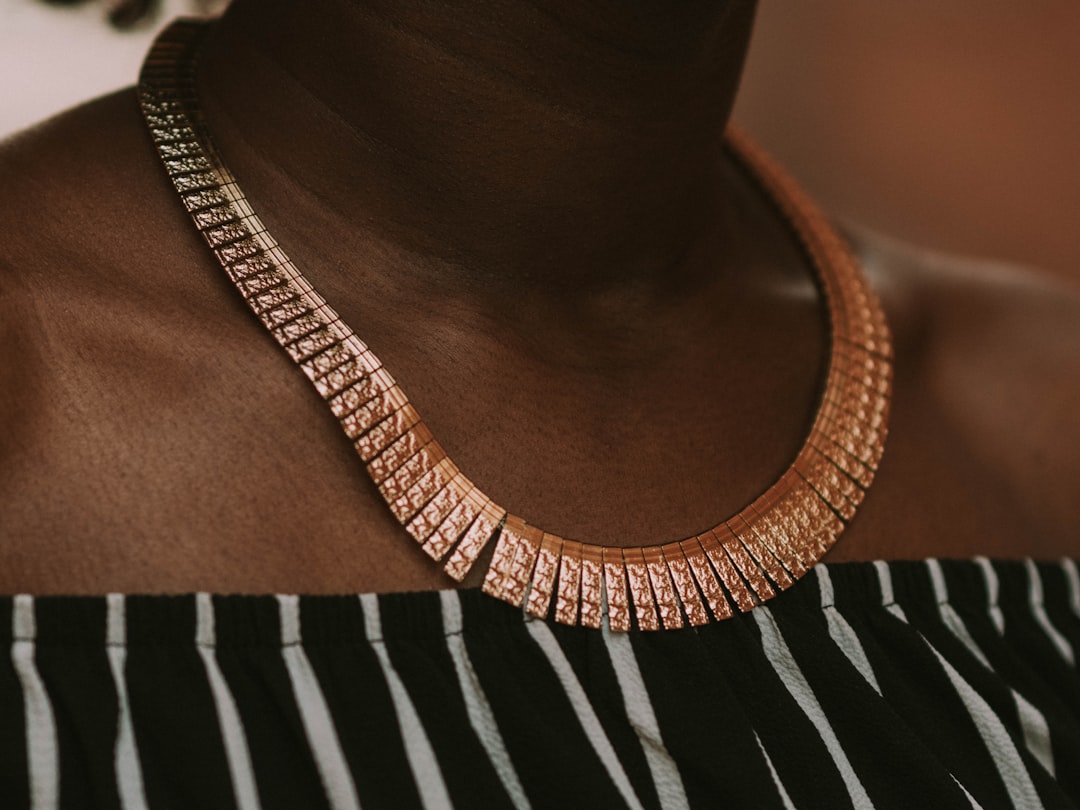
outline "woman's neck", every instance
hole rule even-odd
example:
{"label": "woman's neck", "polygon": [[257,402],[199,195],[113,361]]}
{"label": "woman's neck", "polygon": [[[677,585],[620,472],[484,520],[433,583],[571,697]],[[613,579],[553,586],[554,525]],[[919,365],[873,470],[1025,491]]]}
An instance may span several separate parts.
{"label": "woman's neck", "polygon": [[484,280],[586,289],[628,279],[649,280],[696,265],[686,260],[727,205],[720,145],[742,64],[754,10],[753,0],[699,0],[671,5],[657,0],[493,0],[455,3],[408,0],[235,0],[204,54],[200,83],[210,114],[216,113],[224,134],[269,171],[287,175],[298,196],[316,201],[403,249]]}

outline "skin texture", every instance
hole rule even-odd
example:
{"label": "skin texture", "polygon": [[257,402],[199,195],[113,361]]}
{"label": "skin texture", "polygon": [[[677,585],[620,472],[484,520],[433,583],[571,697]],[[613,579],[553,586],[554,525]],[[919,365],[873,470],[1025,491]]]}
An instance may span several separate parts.
{"label": "skin texture", "polygon": [[[785,229],[718,150],[753,16],[752,3],[685,3],[679,17],[649,3],[470,4],[468,11],[427,3],[291,5],[238,1],[208,51],[198,82],[211,130],[257,212],[309,279],[386,363],[456,462],[492,497],[553,533],[636,546],[690,535],[737,511],[781,473],[801,444],[814,411],[825,351],[823,314],[809,270]],[[76,109],[0,147],[0,321],[4,348],[0,369],[0,592],[341,592],[432,589],[451,585],[392,520],[330,412],[248,311],[195,232],[157,162],[131,90]],[[1080,447],[1080,297],[1033,274],[927,256],[871,235],[855,239],[890,316],[897,346],[894,410],[884,466],[860,514],[828,559],[1075,555]]]}

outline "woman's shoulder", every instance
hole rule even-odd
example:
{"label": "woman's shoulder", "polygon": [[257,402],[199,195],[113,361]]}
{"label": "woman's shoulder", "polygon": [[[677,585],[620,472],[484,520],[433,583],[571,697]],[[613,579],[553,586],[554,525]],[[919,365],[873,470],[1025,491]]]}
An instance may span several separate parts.
{"label": "woman's shoulder", "polygon": [[[913,409],[935,417],[927,428],[939,432],[939,463],[948,465],[950,453],[960,454],[982,479],[988,505],[1003,498],[1022,519],[1035,543],[1075,555],[1079,550],[1080,502],[1076,497],[1080,471],[1080,286],[1032,269],[1004,263],[953,256],[919,248],[869,232],[856,231],[852,238],[874,285],[881,291],[896,337],[896,396],[905,400],[918,396]],[[936,442],[929,435],[923,439],[932,447]]]}
{"label": "woman's shoulder", "polygon": [[211,272],[206,251],[175,198],[146,131],[133,89],[126,89],[67,111],[0,144],[0,220],[3,238],[0,254],[0,328],[6,349],[0,368],[0,410],[10,427],[12,411],[54,409],[57,397],[69,397],[72,405],[90,405],[103,390],[132,391],[181,358],[176,341],[194,326],[214,319],[215,292],[220,281]]}
{"label": "woman's shoulder", "polygon": [[197,448],[222,438],[206,426],[237,372],[246,343],[229,330],[242,303],[231,293],[171,189],[143,123],[134,91],[129,88],[68,111],[0,144],[0,394],[0,537],[90,536],[89,526],[137,525],[138,515],[119,513],[135,499],[149,515],[161,508],[124,493],[145,491],[151,482],[168,498],[183,486],[167,471],[184,466],[169,459],[197,456]]}
{"label": "woman's shoulder", "polygon": [[0,257],[5,306],[24,289],[48,289],[52,295],[38,298],[42,306],[68,286],[72,295],[87,293],[93,286],[115,290],[147,290],[167,282],[166,270],[185,258],[196,255],[201,246],[183,224],[184,215],[169,192],[167,181],[143,122],[133,87],[99,98],[55,116],[0,143],[0,215],[3,223],[4,249]]}
{"label": "woman's shoulder", "polygon": [[[20,446],[31,438],[49,410],[77,385],[79,376],[88,381],[123,343],[129,344],[138,327],[140,303],[150,296],[169,245],[157,246],[148,226],[163,213],[143,181],[151,174],[153,153],[136,127],[138,111],[133,92],[127,90],[76,107],[0,143],[0,220],[3,237],[0,255],[0,330],[5,348],[0,369],[0,411],[7,426],[7,442]],[[3,447],[6,467],[16,447]]]}
{"label": "woman's shoulder", "polygon": [[[184,346],[201,329],[214,328],[243,309],[178,201],[148,133],[133,87],[79,105],[0,143],[0,235],[0,327],[9,348],[0,367],[0,375],[43,375],[91,369],[107,374],[113,370],[127,374],[122,387],[131,388],[141,372],[152,370],[152,360],[180,360]],[[0,385],[0,403],[20,394],[20,385]],[[131,359],[122,369],[111,369],[124,354]]]}

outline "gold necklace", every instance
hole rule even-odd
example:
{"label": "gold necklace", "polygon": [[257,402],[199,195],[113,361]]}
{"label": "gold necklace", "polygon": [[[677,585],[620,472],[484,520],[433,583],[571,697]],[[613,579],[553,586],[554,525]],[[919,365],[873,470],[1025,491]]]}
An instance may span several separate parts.
{"label": "gold necklace", "polygon": [[490,542],[495,542],[482,590],[542,618],[553,613],[556,621],[598,628],[606,614],[611,630],[674,628],[720,620],[750,609],[793,584],[822,557],[855,514],[880,462],[886,431],[892,373],[890,337],[880,305],[844,243],[804,192],[739,132],[728,133],[727,148],[788,223],[816,271],[830,318],[830,352],[823,396],[807,440],[788,469],[767,490],[733,517],[694,537],[659,545],[626,548],[583,543],[549,534],[491,501],[453,463],[381,362],[308,283],[258,219],[217,152],[198,107],[193,67],[207,25],[183,20],[174,24],[157,39],[140,74],[139,98],[150,133],[172,181],[195,224],[255,315],[299,366],[334,413],[396,519],[413,539],[457,581],[463,580]]}

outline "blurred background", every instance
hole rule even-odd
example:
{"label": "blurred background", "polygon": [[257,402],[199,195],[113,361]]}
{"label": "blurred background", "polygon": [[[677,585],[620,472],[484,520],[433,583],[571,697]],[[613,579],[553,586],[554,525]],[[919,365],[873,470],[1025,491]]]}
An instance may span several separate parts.
{"label": "blurred background", "polygon": [[[1080,132],[1080,2],[1072,0],[926,0],[761,0],[758,24],[735,118],[770,149],[831,211],[846,219],[929,248],[1020,263],[1080,279]],[[80,101],[131,83],[151,36],[174,15],[210,13],[224,4],[218,0],[84,0],[0,0],[0,138]]]}
{"label": "blurred background", "polygon": [[170,19],[181,14],[199,13],[201,4],[188,0],[160,0],[156,2],[114,2],[66,0],[0,0],[0,139],[62,109],[133,82],[151,38]]}
{"label": "blurred background", "polygon": [[1032,265],[1080,279],[1080,8],[1077,0],[902,0],[760,0],[758,25],[735,116],[774,152],[832,212],[878,230],[928,247]]}

